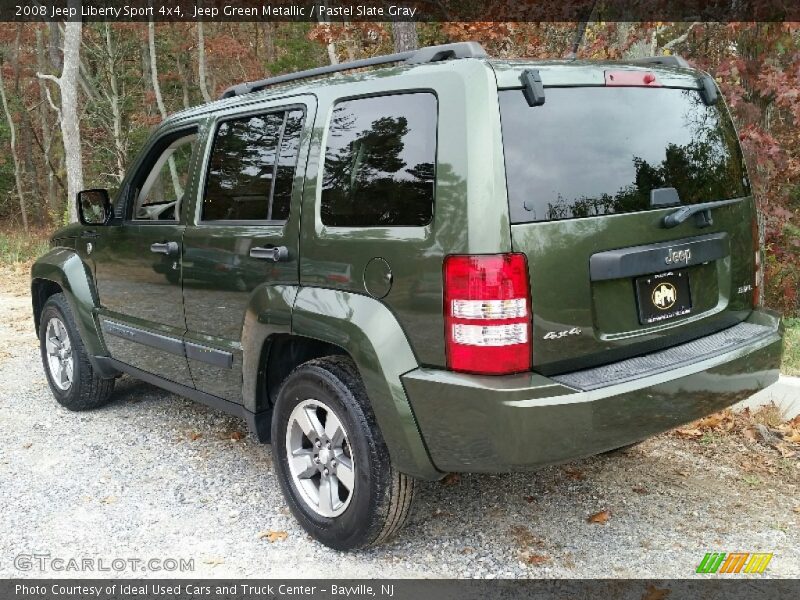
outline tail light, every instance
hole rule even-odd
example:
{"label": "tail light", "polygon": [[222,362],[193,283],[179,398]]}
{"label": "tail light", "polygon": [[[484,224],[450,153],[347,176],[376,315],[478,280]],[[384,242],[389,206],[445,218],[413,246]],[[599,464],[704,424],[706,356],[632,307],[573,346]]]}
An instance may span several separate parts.
{"label": "tail light", "polygon": [[759,222],[757,212],[752,219],[752,235],[754,254],[754,277],[752,297],[753,308],[761,305],[761,288],[763,281],[762,261],[760,239],[761,241]]}
{"label": "tail light", "polygon": [[532,348],[531,333],[530,293],[527,262],[524,254],[511,253],[494,255],[454,255],[444,258],[444,308],[448,369],[479,374],[508,374],[530,370]]}

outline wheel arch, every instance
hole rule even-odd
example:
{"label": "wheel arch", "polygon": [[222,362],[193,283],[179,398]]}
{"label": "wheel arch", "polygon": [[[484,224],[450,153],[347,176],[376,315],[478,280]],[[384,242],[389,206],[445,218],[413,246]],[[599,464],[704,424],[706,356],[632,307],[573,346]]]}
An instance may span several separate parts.
{"label": "wheel arch", "polygon": [[35,262],[31,270],[31,297],[34,322],[38,334],[42,311],[48,298],[57,293],[63,293],[72,312],[81,338],[94,368],[104,376],[109,377],[117,374],[97,363],[95,356],[108,356],[95,316],[96,310],[99,305],[99,300],[93,277],[88,267],[76,252],[67,248],[60,247],[52,249]]}
{"label": "wheel arch", "polygon": [[442,476],[431,461],[400,378],[401,375],[419,366],[404,331],[391,311],[381,302],[365,295],[330,289],[305,287],[298,291],[292,312],[291,331],[293,336],[316,341],[316,349],[330,348],[334,353],[349,356],[355,364],[361,377],[393,463],[399,471],[419,478],[433,480]]}

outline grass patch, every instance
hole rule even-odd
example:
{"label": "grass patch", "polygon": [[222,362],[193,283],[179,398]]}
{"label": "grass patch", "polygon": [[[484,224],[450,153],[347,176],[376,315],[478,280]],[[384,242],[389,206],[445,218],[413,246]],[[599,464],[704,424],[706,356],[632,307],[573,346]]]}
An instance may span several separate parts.
{"label": "grass patch", "polygon": [[47,251],[48,247],[49,230],[43,229],[32,229],[27,233],[10,229],[0,229],[0,265],[9,266],[30,262]]}
{"label": "grass patch", "polygon": [[784,341],[784,350],[782,368],[782,372],[787,375],[800,376],[800,318],[786,318],[784,321],[785,328]]}

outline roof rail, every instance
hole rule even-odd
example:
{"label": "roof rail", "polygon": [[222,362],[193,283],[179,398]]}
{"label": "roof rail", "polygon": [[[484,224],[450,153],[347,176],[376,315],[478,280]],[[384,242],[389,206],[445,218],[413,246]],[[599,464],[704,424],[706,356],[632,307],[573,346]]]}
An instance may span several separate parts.
{"label": "roof rail", "polygon": [[650,64],[674,67],[691,68],[688,62],[683,57],[676,55],[664,55],[660,56],[654,56],[631,59],[624,59],[624,62],[643,64]]}
{"label": "roof rail", "polygon": [[221,98],[227,98],[259,91],[273,85],[343,71],[392,63],[402,62],[406,64],[418,64],[465,58],[484,58],[488,55],[478,42],[460,42],[448,44],[424,47],[417,50],[379,56],[311,69],[231,86],[222,93]]}

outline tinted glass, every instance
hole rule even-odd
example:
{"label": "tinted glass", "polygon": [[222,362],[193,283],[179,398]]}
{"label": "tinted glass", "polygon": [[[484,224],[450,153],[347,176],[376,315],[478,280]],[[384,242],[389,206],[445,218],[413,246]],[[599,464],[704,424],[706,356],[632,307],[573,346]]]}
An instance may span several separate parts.
{"label": "tinted glass", "polygon": [[428,224],[432,218],[435,178],[437,98],[431,93],[416,93],[349,100],[339,103],[334,110],[328,136],[323,177],[321,215],[324,224],[335,226],[418,226]]}
{"label": "tinted glass", "polygon": [[650,193],[653,189],[671,187],[677,189],[682,205],[735,198],[750,194],[735,130],[722,104],[706,106],[697,91],[665,88],[585,87],[581,88],[547,88],[545,105],[531,108],[520,90],[500,91],[500,100],[507,182],[512,223],[542,221],[646,210],[650,208]]}
{"label": "tinted glass", "polygon": [[292,110],[287,115],[278,158],[270,219],[275,220],[286,220],[289,216],[291,196],[303,122],[303,110]]}
{"label": "tinted glass", "polygon": [[226,121],[219,126],[215,138],[209,165],[202,214],[202,220],[284,220],[288,217],[292,186],[302,124],[303,111],[295,110],[288,113],[273,113]]}

